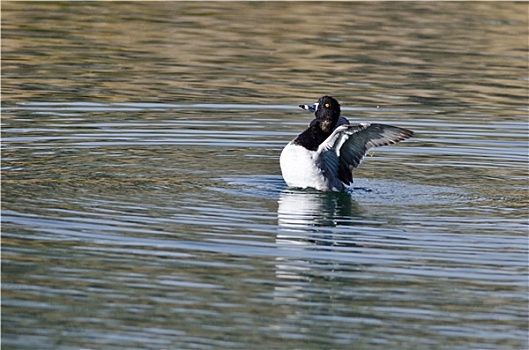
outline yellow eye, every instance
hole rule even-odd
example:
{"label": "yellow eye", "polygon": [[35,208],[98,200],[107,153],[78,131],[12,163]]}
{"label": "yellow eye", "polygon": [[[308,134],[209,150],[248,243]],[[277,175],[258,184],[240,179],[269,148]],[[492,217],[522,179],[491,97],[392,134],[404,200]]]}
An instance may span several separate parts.
{"label": "yellow eye", "polygon": [[327,102],[324,106],[327,108],[329,108],[330,104],[328,103]]}

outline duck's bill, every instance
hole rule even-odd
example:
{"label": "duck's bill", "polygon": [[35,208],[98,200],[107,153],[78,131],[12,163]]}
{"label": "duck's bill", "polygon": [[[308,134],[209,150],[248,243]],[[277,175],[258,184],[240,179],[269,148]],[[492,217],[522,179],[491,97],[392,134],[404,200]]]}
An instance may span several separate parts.
{"label": "duck's bill", "polygon": [[318,105],[318,103],[316,103],[312,105],[299,105],[299,107],[305,110],[307,110],[313,113],[315,113],[317,109]]}

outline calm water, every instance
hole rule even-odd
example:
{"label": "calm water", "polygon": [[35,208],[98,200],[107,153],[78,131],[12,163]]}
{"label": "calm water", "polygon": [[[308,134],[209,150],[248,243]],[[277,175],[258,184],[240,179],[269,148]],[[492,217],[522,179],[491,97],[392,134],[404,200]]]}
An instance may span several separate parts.
{"label": "calm water", "polygon": [[[2,2],[2,344],[4,349],[273,349],[528,349],[528,129],[528,3],[161,3],[54,3]],[[356,172],[354,193],[324,193],[286,189],[278,165],[281,148],[307,125],[312,117],[295,106],[312,102],[325,93],[338,97],[349,120],[392,123],[416,131],[415,139],[374,151]]]}

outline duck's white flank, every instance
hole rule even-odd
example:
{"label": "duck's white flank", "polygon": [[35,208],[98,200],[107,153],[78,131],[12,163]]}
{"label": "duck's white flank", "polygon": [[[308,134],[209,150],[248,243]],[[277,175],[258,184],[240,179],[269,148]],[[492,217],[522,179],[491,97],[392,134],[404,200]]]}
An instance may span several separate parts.
{"label": "duck's white flank", "polygon": [[[346,187],[338,177],[338,169],[340,153],[341,148],[350,135],[356,133],[358,129],[353,129],[348,125],[341,125],[335,129],[331,135],[320,145],[316,151],[312,151],[295,144],[291,141],[283,150],[280,157],[280,165],[283,177],[289,187],[306,188],[313,188],[324,191],[343,191]],[[368,124],[361,124],[362,129],[370,125]]]}

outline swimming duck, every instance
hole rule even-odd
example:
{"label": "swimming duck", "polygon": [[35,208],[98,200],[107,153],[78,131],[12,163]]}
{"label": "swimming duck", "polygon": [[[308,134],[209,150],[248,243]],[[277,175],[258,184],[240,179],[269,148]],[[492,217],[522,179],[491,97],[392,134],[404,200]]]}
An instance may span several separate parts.
{"label": "swimming duck", "polygon": [[330,96],[323,96],[314,105],[300,105],[299,107],[314,113],[315,118],[306,129],[288,144],[284,148],[280,157],[280,165],[283,178],[289,187],[304,188],[312,188],[323,191],[342,191],[352,184],[353,179],[352,172],[361,162],[371,148],[393,144],[413,136],[413,131],[389,125],[364,123],[356,124],[350,124],[346,118],[340,116],[341,110],[338,101]]}

